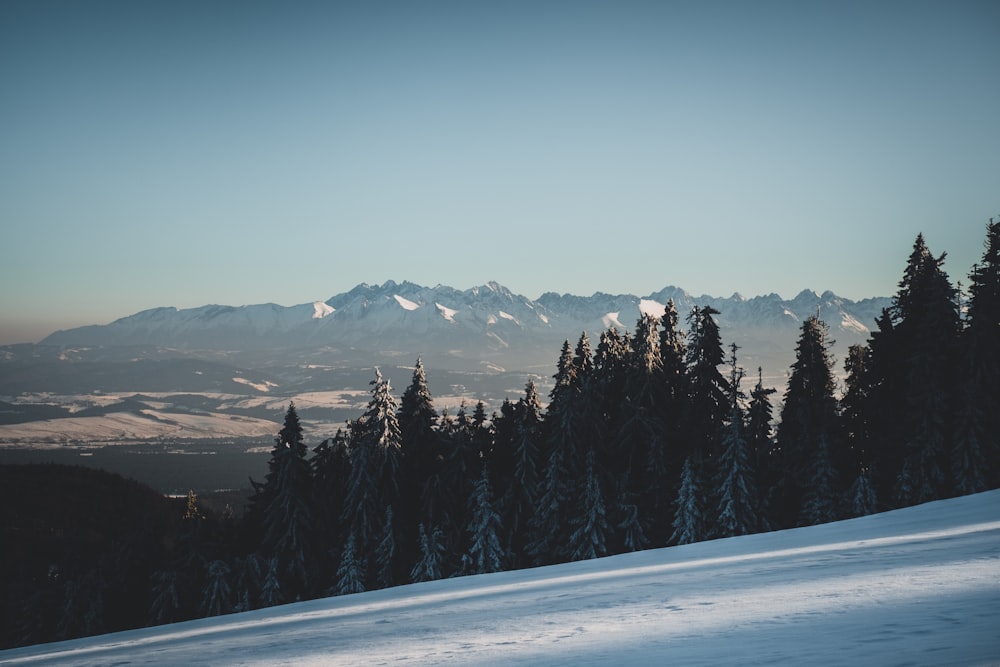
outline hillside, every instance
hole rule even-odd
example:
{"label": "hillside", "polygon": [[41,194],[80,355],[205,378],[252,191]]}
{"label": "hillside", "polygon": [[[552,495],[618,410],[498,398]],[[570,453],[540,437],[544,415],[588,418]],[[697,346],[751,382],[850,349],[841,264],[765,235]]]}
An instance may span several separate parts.
{"label": "hillside", "polygon": [[0,652],[0,664],[93,666],[112,664],[173,665],[351,665],[355,664],[440,665],[770,664],[775,665],[1000,665],[1000,490],[826,525],[715,541],[544,568],[439,581],[267,609],[237,615]]}

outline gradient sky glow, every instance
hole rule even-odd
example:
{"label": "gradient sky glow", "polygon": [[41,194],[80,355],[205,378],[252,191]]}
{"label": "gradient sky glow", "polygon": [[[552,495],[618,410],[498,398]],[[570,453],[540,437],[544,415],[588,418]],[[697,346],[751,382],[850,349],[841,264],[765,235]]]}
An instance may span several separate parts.
{"label": "gradient sky glow", "polygon": [[948,251],[947,271],[957,282],[981,256],[986,222],[1000,211],[1000,6],[995,0],[940,2],[138,2],[10,0],[0,7],[0,343],[34,341],[58,328],[109,321],[151,307],[274,302],[287,305],[328,298],[361,282],[400,280],[467,288],[493,279],[532,299],[544,292],[647,294],[668,285],[721,296],[830,290],[850,298],[893,294],[915,235],[922,230],[933,252]]}

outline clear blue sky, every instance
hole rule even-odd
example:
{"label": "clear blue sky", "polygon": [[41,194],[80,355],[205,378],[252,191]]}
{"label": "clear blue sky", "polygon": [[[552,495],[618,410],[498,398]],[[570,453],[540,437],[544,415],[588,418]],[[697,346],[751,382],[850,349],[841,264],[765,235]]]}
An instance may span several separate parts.
{"label": "clear blue sky", "polygon": [[923,230],[932,251],[950,253],[946,268],[959,281],[981,255],[986,221],[1000,211],[1000,5],[996,2],[300,2],[6,1],[0,13],[0,343],[35,340],[57,328],[112,320],[150,307],[273,302],[288,305],[328,298],[361,282],[405,280],[467,288],[493,279],[533,299],[544,291],[649,293],[671,283],[696,294],[793,295],[805,287],[856,298],[893,294],[914,237]]}

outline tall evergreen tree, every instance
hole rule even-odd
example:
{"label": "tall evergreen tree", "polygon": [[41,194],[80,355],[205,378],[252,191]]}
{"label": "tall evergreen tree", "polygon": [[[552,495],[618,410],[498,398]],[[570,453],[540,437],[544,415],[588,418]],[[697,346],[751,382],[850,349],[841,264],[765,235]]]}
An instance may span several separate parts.
{"label": "tall evergreen tree", "polygon": [[775,463],[774,438],[772,422],[774,417],[770,396],[778,391],[771,387],[764,387],[762,372],[762,368],[758,366],[758,381],[750,395],[750,401],[747,412],[747,427],[746,436],[751,468],[754,472],[757,481],[758,493],[758,515],[761,530],[771,530],[769,518],[770,513],[771,491],[777,484],[777,476],[779,472]]}
{"label": "tall evergreen tree", "polygon": [[488,469],[485,465],[470,498],[470,521],[466,528],[468,539],[468,547],[465,554],[463,571],[467,574],[481,574],[501,571],[504,567],[504,553],[500,543],[501,519],[495,508],[492,491],[490,487]]}
{"label": "tall evergreen tree", "polygon": [[336,575],[336,580],[330,592],[334,595],[344,595],[365,592],[365,573],[367,569],[364,558],[358,554],[355,537],[353,531],[348,534],[344,545]]}
{"label": "tall evergreen tree", "polygon": [[796,350],[796,360],[792,366],[777,434],[777,444],[781,454],[781,485],[779,497],[773,508],[777,525],[784,528],[799,525],[810,525],[831,519],[839,502],[840,484],[833,460],[833,449],[839,446],[838,410],[826,324],[814,316],[804,321]]}
{"label": "tall evergreen tree", "polygon": [[1000,221],[991,219],[988,225],[983,260],[971,271],[966,323],[961,342],[960,375],[957,389],[956,432],[951,455],[951,471],[955,493],[966,494],[1000,486],[1000,347],[996,344],[1000,335]]}
{"label": "tall evergreen tree", "polygon": [[670,395],[665,385],[660,343],[659,319],[645,313],[637,322],[625,374],[625,403],[620,428],[618,432],[619,448],[628,462],[628,477],[641,519],[646,527],[646,535],[654,546],[664,546],[670,533],[669,512],[673,477],[677,473],[672,468],[671,454],[668,450],[665,419],[665,411]]}
{"label": "tall evergreen tree", "polygon": [[851,345],[844,366],[846,374],[845,389],[841,402],[842,435],[845,439],[845,446],[856,477],[849,492],[848,515],[853,516],[863,516],[876,512],[878,508],[877,497],[871,473],[873,462],[871,420],[868,411],[871,404],[871,391],[869,365],[869,348],[861,345]]}
{"label": "tall evergreen tree", "polygon": [[719,329],[714,317],[720,312],[709,306],[693,308],[688,318],[690,329],[687,350],[688,403],[684,432],[688,449],[686,453],[705,461],[718,455],[721,441],[721,430],[729,416],[729,387],[719,368],[725,360]]}
{"label": "tall evergreen tree", "polygon": [[[372,383],[372,396],[363,416],[350,425],[351,461],[351,472],[346,492],[344,508],[344,522],[357,553],[363,554],[374,553],[379,543],[385,539],[386,527],[385,520],[387,508],[399,505],[398,473],[401,455],[401,435],[397,417],[398,409],[388,380],[376,368],[376,375]],[[372,588],[378,585],[377,564],[373,557],[367,560],[368,570],[364,576],[365,588]]]}
{"label": "tall evergreen tree", "polygon": [[505,546],[514,567],[526,566],[527,562],[526,550],[529,537],[529,527],[537,507],[538,493],[541,487],[540,469],[542,410],[540,398],[533,382],[529,381],[525,388],[525,395],[519,400],[513,413],[515,422],[512,473],[508,484],[505,492],[501,503],[504,528],[506,532]]}
{"label": "tall evergreen tree", "polygon": [[435,510],[432,505],[433,491],[431,486],[440,466],[441,448],[437,427],[439,417],[434,407],[422,360],[417,358],[411,382],[403,393],[399,405],[398,420],[401,438],[401,455],[399,489],[401,500],[399,504],[398,518],[400,541],[397,545],[404,570],[412,567],[420,557],[418,527],[421,522],[429,520]]}
{"label": "tall evergreen tree", "polygon": [[339,557],[346,532],[343,523],[345,497],[351,469],[348,435],[343,429],[339,429],[333,437],[325,440],[313,450],[314,454],[310,461],[313,477],[313,495],[312,504],[315,530],[314,535],[316,559],[310,572],[317,592],[326,590],[331,584],[334,574],[334,567]]}
{"label": "tall evergreen tree", "polygon": [[713,308],[706,306],[693,308],[688,318],[690,328],[686,353],[688,395],[684,420],[681,427],[686,448],[684,465],[681,471],[671,541],[685,543],[708,538],[707,516],[718,502],[710,483],[721,449],[723,427],[730,416],[729,401],[730,386],[718,368],[725,360],[718,326],[713,316],[720,313]]}
{"label": "tall evergreen tree", "polygon": [[541,476],[539,489],[536,493],[537,501],[536,510],[530,526],[530,541],[527,551],[536,565],[549,564],[560,560],[565,542],[565,521],[568,509],[566,505],[570,483],[574,478],[573,471],[579,434],[580,385],[577,366],[568,339],[563,344],[554,379],[554,386],[550,393],[550,400],[543,424],[541,458],[544,463],[544,470]]}
{"label": "tall evergreen tree", "polygon": [[722,443],[722,453],[719,459],[718,473],[719,479],[717,534],[722,537],[751,534],[760,531],[759,507],[755,476],[751,463],[746,434],[745,417],[742,402],[745,398],[739,387],[743,376],[743,369],[737,366],[735,342],[731,346],[730,399],[730,417],[723,430]]}
{"label": "tall evergreen tree", "polygon": [[287,599],[294,600],[308,595],[310,582],[308,574],[313,554],[312,473],[306,457],[307,449],[304,443],[302,427],[294,405],[290,403],[285,415],[284,424],[277,437],[272,454],[271,470],[265,483],[265,496],[269,499],[263,510],[263,553],[276,560],[278,580]]}
{"label": "tall evergreen tree", "polygon": [[895,300],[897,341],[904,351],[903,364],[904,392],[902,396],[900,426],[904,436],[905,448],[902,469],[897,480],[896,497],[900,505],[909,505],[941,497],[947,493],[946,475],[952,430],[950,397],[954,387],[953,371],[960,328],[955,291],[942,267],[945,255],[935,258],[925,244],[922,235],[918,235]]}
{"label": "tall evergreen tree", "polygon": [[708,538],[709,532],[704,511],[704,476],[701,470],[703,464],[696,452],[691,452],[685,461],[681,474],[680,488],[675,503],[675,510],[671,542],[679,545],[697,542]]}
{"label": "tall evergreen tree", "polygon": [[602,557],[608,554],[607,539],[610,532],[604,491],[599,476],[594,449],[590,449],[586,455],[582,488],[579,497],[579,510],[570,517],[570,530],[567,547],[567,554],[570,561],[584,560]]}
{"label": "tall evergreen tree", "polygon": [[441,579],[444,575],[443,567],[445,558],[444,548],[441,530],[436,528],[428,531],[422,523],[418,527],[418,531],[421,557],[412,569],[410,577],[412,582],[416,583]]}
{"label": "tall evergreen tree", "polygon": [[233,606],[232,593],[230,585],[230,577],[231,571],[229,565],[223,560],[213,560],[208,567],[207,586],[202,597],[201,612],[204,617],[216,616],[231,613]]}

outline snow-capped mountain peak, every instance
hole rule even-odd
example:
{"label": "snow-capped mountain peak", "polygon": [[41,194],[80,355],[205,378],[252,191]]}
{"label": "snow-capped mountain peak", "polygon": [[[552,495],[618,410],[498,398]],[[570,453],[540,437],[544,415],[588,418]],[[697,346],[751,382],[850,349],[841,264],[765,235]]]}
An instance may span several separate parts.
{"label": "snow-capped mountain peak", "polygon": [[53,333],[42,344],[65,346],[118,346],[150,345],[163,347],[218,350],[297,349],[319,347],[349,350],[360,359],[391,350],[404,354],[443,357],[477,364],[488,361],[510,369],[552,362],[562,340],[577,338],[584,330],[593,336],[607,328],[632,329],[642,314],[660,318],[671,300],[683,320],[696,304],[714,307],[724,339],[738,343],[748,363],[768,365],[782,349],[782,365],[793,352],[798,326],[808,317],[820,313],[841,346],[865,341],[876,316],[890,303],[886,298],[867,299],[856,303],[828,292],[803,291],[790,301],[773,294],[748,298],[737,293],[728,298],[694,296],[672,285],[645,296],[596,292],[588,297],[548,292],[533,301],[493,281],[463,291],[444,285],[428,286],[389,280],[380,285],[363,283],[323,301],[287,307],[271,304],[239,306],[211,305],[181,310],[171,307],[149,309],[102,326],[94,325]]}

